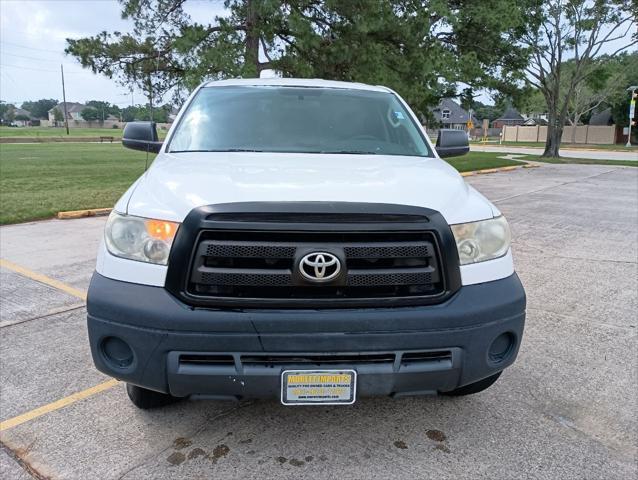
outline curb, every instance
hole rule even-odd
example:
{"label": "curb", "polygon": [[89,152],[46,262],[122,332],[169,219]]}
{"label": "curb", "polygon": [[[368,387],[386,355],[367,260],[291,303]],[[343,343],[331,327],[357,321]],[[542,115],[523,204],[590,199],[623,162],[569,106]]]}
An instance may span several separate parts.
{"label": "curb", "polygon": [[64,219],[62,220],[70,219],[74,219],[86,217],[101,216],[109,215],[113,208],[99,208],[97,209],[91,209],[72,211],[66,211],[58,212],[56,216],[59,219]]}
{"label": "curb", "polygon": [[497,168],[485,169],[473,171],[460,172],[460,175],[464,177],[472,176],[476,175],[487,174],[511,171],[522,168],[539,168],[541,165],[526,164],[524,165],[518,165],[501,167]]}

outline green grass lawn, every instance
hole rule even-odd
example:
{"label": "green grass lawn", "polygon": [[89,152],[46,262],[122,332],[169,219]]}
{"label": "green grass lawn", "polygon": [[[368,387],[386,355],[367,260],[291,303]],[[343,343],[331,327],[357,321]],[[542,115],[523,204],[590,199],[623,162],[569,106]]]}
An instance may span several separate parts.
{"label": "green grass lawn", "polygon": [[[65,127],[8,127],[4,126],[0,128],[0,137],[67,137]],[[74,128],[70,127],[70,137],[79,137],[112,136],[121,137],[122,129],[104,128]]]}
{"label": "green grass lawn", "polygon": [[[52,138],[67,137],[65,127],[10,127],[2,126],[0,129],[0,137],[4,137],[25,138],[26,141],[29,138]],[[121,139],[122,133],[122,128],[74,128],[70,126],[70,131],[68,136],[77,138],[84,137],[112,136]],[[163,138],[166,135],[167,131],[159,128],[158,135]]]}
{"label": "green grass lawn", "polygon": [[0,144],[0,224],[14,223],[37,219],[52,217],[59,211],[92,208],[111,207],[123,193],[144,170],[146,154],[122,148],[121,144],[72,144],[48,143],[44,144]]}
{"label": "green grass lawn", "polygon": [[[144,170],[146,154],[123,148],[120,144],[75,143],[71,144],[57,143],[35,144],[0,144],[0,225],[53,217],[58,211],[111,207],[124,192]],[[473,152],[465,156],[449,159],[449,163],[460,171],[474,170],[521,164],[521,162],[499,159],[495,153]]]}
{"label": "green grass lawn", "polygon": [[522,165],[524,162],[503,159],[497,157],[505,155],[501,153],[483,152],[471,152],[463,156],[446,159],[446,161],[456,168],[460,172],[494,168],[508,166]]}

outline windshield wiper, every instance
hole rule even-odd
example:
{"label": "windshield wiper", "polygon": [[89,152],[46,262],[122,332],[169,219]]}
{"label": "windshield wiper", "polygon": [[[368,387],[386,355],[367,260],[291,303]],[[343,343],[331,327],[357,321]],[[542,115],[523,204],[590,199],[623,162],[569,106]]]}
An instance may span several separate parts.
{"label": "windshield wiper", "polygon": [[366,155],[376,155],[377,153],[372,151],[350,150],[341,150],[337,151],[321,151],[318,153],[325,154],[347,154]]}
{"label": "windshield wiper", "polygon": [[195,153],[200,152],[198,153],[205,152],[264,152],[264,150],[254,149],[234,148],[229,149],[204,149],[182,150],[173,150],[168,153]]}
{"label": "windshield wiper", "polygon": [[210,151],[227,152],[263,152],[264,150],[257,149],[239,148],[229,148],[231,149],[216,150],[212,150]]}

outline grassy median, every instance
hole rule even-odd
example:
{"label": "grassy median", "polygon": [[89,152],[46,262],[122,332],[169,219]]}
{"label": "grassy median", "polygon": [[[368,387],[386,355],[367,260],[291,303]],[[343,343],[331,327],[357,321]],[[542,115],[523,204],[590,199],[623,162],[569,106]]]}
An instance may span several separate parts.
{"label": "grassy median", "polygon": [[[144,170],[146,154],[126,149],[119,144],[76,143],[72,144],[47,143],[43,144],[0,144],[0,225],[53,217],[58,211],[111,207],[123,193]],[[520,164],[521,162],[499,159],[498,154],[474,152],[466,156],[450,159],[450,163],[460,171],[474,170]]]}

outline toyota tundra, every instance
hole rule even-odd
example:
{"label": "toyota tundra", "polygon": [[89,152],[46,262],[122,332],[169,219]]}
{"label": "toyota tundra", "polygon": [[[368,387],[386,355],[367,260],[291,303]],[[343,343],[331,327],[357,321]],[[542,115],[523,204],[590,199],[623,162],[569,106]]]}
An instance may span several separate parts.
{"label": "toyota tundra", "polygon": [[386,87],[332,81],[285,79],[245,79],[208,82],[196,89],[184,105],[163,142],[158,139],[155,123],[129,122],[123,134],[123,146],[157,154],[151,166],[118,201],[108,219],[88,295],[88,331],[93,360],[99,370],[126,383],[129,397],[138,408],[152,408],[186,397],[216,399],[277,398],[285,405],[352,404],[361,396],[464,395],[480,392],[493,384],[518,355],[525,319],[525,293],[513,267],[508,223],[498,209],[466,182],[444,159],[469,151],[467,134],[461,130],[441,130],[434,146],[414,113],[399,95]]}

